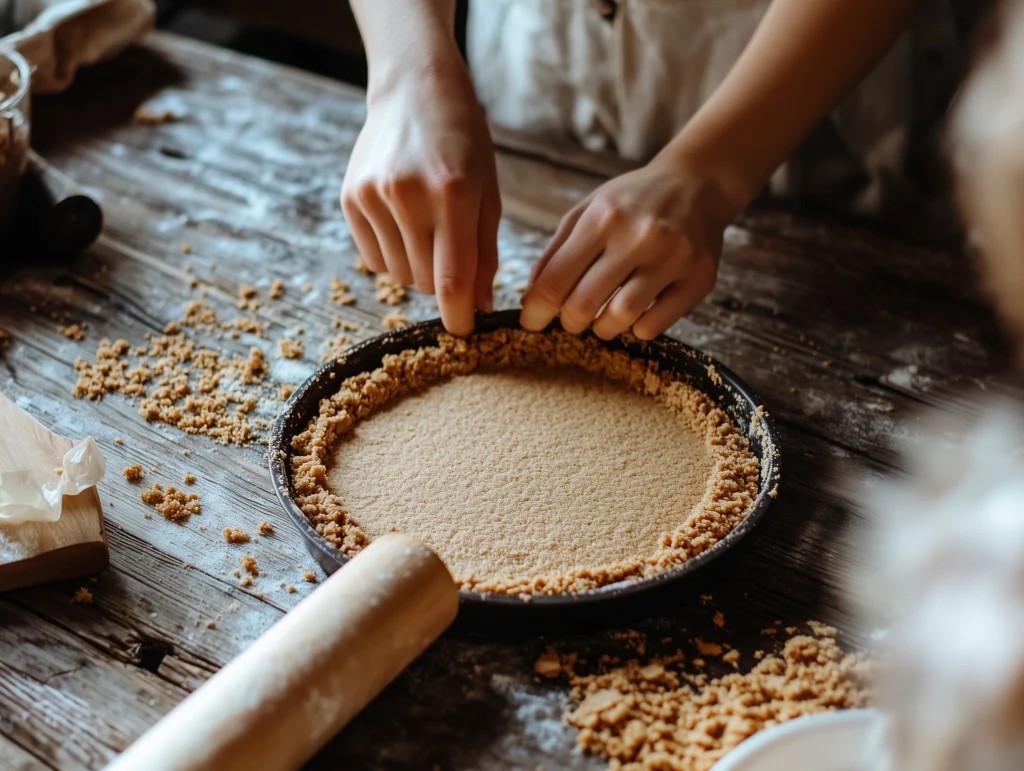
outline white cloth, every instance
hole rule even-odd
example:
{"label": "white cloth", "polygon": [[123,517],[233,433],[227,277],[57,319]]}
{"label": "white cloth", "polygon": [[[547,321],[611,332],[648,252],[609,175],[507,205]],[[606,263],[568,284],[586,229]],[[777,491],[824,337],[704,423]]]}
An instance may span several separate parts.
{"label": "white cloth", "polygon": [[64,454],[60,474],[30,469],[0,472],[0,523],[11,524],[30,522],[55,522],[61,517],[63,495],[76,495],[96,485],[104,477],[106,468],[105,458],[90,436],[74,446]]}
{"label": "white cloth", "polygon": [[32,88],[35,93],[49,93],[61,91],[70,85],[78,68],[110,58],[141,37],[152,27],[155,17],[155,7],[152,0],[0,0],[0,20],[5,16],[13,22],[14,31],[0,39],[0,48],[15,48],[33,65]]}
{"label": "white cloth", "polygon": [[[514,129],[572,138],[590,150],[608,150],[635,161],[647,161],[673,137],[720,84],[748,42],[771,0],[475,0],[470,6],[467,34],[467,57],[481,103],[494,123]],[[811,153],[799,152],[772,177],[771,191],[779,196],[843,196],[843,209],[868,214],[884,207],[887,189],[901,173],[913,115],[914,46],[908,33],[830,116],[826,126],[831,135]]]}

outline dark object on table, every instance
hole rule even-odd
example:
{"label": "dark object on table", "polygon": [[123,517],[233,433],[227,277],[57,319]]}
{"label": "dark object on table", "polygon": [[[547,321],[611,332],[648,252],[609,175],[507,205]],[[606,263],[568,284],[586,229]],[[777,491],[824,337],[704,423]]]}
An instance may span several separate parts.
{"label": "dark object on table", "polygon": [[[642,612],[661,592],[730,550],[753,529],[776,496],[780,477],[780,441],[773,421],[763,412],[762,403],[736,375],[710,357],[674,339],[662,336],[650,342],[617,339],[603,343],[611,349],[626,350],[631,356],[651,360],[704,393],[723,408],[748,438],[761,467],[758,495],[754,507],[744,521],[712,547],[675,568],[650,577],[609,585],[590,592],[558,595],[534,595],[528,603],[515,596],[460,591],[461,616],[468,615],[494,623],[528,617],[548,623],[566,620],[611,623],[621,621],[623,609]],[[270,469],[277,496],[300,532],[311,555],[326,572],[333,573],[349,559],[317,533],[293,499],[288,457],[293,436],[304,430],[317,413],[321,400],[333,396],[344,379],[379,367],[384,356],[409,349],[436,344],[437,336],[445,331],[439,319],[414,325],[368,340],[349,349],[342,357],[326,364],[298,388],[276,420],[270,443]],[[477,315],[476,332],[483,333],[506,328],[519,328],[519,309]]]}
{"label": "dark object on table", "polygon": [[93,199],[79,191],[49,168],[44,160],[34,152],[30,152],[27,167],[21,182],[21,204],[15,236],[16,244],[36,258],[60,259],[72,256],[86,249],[94,243],[102,230],[103,222],[102,210]]}

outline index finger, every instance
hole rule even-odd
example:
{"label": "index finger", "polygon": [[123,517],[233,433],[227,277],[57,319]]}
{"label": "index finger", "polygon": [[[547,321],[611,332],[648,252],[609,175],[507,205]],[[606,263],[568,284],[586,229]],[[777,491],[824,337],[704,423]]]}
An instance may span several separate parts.
{"label": "index finger", "polygon": [[[475,284],[478,259],[478,231],[479,205],[464,208],[458,214],[449,210],[444,213],[434,235],[434,283],[442,321],[446,329],[453,334],[463,336],[471,334],[474,328]],[[474,212],[474,217],[459,216],[467,212]]]}

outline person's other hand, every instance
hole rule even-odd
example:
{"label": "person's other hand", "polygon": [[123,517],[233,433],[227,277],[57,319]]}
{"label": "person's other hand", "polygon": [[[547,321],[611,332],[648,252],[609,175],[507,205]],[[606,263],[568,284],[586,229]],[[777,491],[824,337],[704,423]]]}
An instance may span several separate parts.
{"label": "person's other hand", "polygon": [[607,340],[630,329],[641,339],[653,339],[694,307],[712,290],[716,279],[724,229],[734,214],[726,212],[721,196],[698,175],[674,163],[656,158],[648,165],[607,182],[565,215],[549,246],[534,267],[522,303],[521,326],[539,332],[558,315],[564,328],[575,335],[592,325],[596,335]]}
{"label": "person's other hand", "polygon": [[491,310],[493,293],[492,283],[497,267],[497,233],[501,212],[493,147],[487,124],[464,67],[460,62],[445,71],[406,77],[369,95],[366,122],[355,144],[342,187],[342,207],[357,246],[370,271],[385,272],[404,285],[413,285],[426,294],[437,294],[441,316],[447,330],[463,336],[473,331],[475,309]]}

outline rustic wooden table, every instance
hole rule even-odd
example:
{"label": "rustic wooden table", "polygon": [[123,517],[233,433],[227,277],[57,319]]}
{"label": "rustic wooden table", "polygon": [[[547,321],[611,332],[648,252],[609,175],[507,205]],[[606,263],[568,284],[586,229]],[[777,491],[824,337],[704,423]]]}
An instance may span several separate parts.
{"label": "rustic wooden table", "polygon": [[[274,361],[271,379],[295,383],[314,370],[333,315],[358,324],[356,337],[377,334],[389,308],[374,301],[372,281],[351,268],[356,255],[337,202],[342,174],[364,115],[362,94],[349,86],[160,33],[115,61],[83,73],[68,94],[36,100],[35,145],[54,167],[91,191],[103,204],[108,228],[97,246],[67,265],[39,266],[30,253],[16,256],[20,267],[0,279],[0,326],[13,340],[0,359],[0,387],[46,425],[70,437],[94,436],[107,454],[111,471],[101,487],[113,565],[91,584],[92,605],[71,603],[79,582],[10,592],[0,598],[0,768],[99,768],[255,638],[314,587],[300,578],[314,564],[273,497],[262,446],[242,450],[144,421],[131,401],[116,395],[94,402],[73,399],[76,357],[91,360],[101,337],[141,342],[145,332],[158,332],[201,292],[218,311],[232,314],[240,281],[266,291],[272,279],[283,279],[287,293],[257,312],[271,330],[266,346],[302,324],[308,357],[300,362]],[[789,626],[817,619],[837,625],[850,647],[867,642],[854,625],[845,580],[860,558],[847,548],[864,523],[852,492],[858,481],[894,472],[898,441],[918,436],[922,407],[970,414],[981,394],[1001,390],[1009,355],[962,256],[892,243],[865,233],[769,212],[750,216],[729,231],[716,292],[670,333],[722,360],[751,384],[783,429],[785,466],[780,496],[760,530],[728,564],[682,587],[654,617],[627,625],[649,635],[648,653],[689,645],[695,635],[730,643],[748,655],[766,644],[757,631],[777,619]],[[449,632],[311,763],[312,767],[392,769],[603,768],[602,761],[573,752],[573,733],[559,721],[567,699],[565,683],[534,680],[532,664],[544,648],[619,653],[624,622],[608,630],[497,635],[474,629]],[[500,136],[499,162],[505,207],[498,307],[514,307],[528,271],[561,213],[617,169],[614,163]],[[204,512],[184,525],[144,516],[145,508],[118,470],[133,463],[158,467],[148,480],[178,484],[186,470],[196,473]],[[277,532],[243,548],[226,545],[220,531],[228,525],[252,532],[267,519]],[[132,112],[142,103],[179,112],[181,120],[157,126],[133,125]],[[332,275],[350,282],[359,301],[343,310],[332,305],[324,285]],[[242,552],[254,555],[266,575],[245,589],[232,574]],[[436,316],[433,299],[413,295],[403,308],[413,320]],[[84,341],[59,335],[57,324],[88,322]],[[221,342],[227,351],[246,352],[254,339]],[[724,612],[725,629],[711,626],[713,612]]]}

